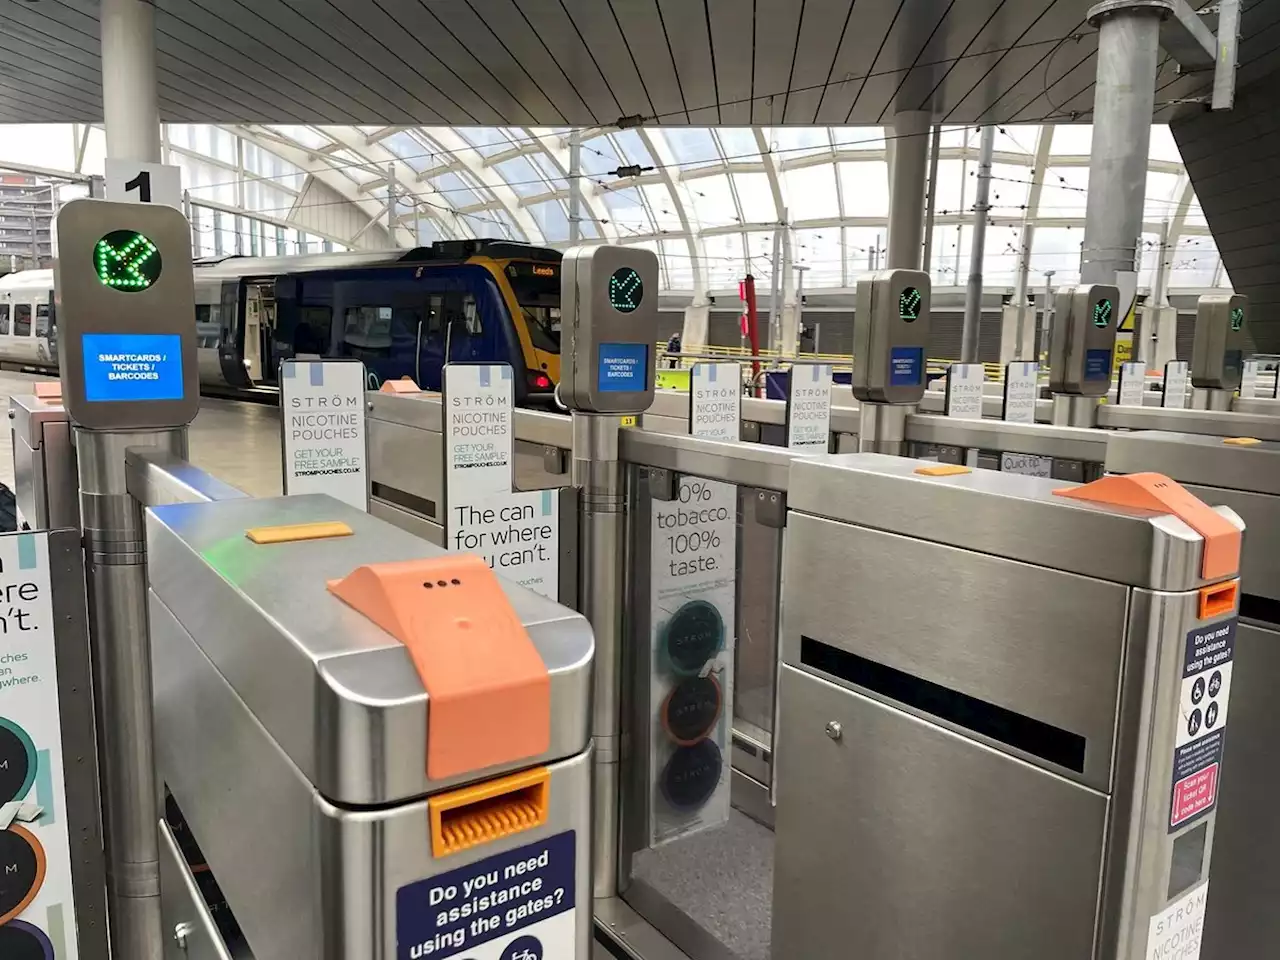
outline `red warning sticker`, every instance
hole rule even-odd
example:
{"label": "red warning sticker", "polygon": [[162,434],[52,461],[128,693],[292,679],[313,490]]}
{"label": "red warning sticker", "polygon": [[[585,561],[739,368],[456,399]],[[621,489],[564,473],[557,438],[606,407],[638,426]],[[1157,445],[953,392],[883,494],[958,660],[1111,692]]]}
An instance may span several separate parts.
{"label": "red warning sticker", "polygon": [[1178,782],[1174,786],[1171,814],[1171,826],[1176,827],[1199,814],[1211,809],[1215,804],[1219,777],[1220,763],[1214,764]]}

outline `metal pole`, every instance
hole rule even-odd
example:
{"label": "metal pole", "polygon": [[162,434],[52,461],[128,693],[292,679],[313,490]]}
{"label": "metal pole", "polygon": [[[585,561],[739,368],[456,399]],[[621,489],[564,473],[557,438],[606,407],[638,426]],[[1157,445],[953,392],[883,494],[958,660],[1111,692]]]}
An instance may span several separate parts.
{"label": "metal pole", "polygon": [[141,0],[102,0],[99,14],[104,118],[107,157],[150,162],[161,162],[160,127],[156,73],[156,48],[153,3]]}
{"label": "metal pole", "polygon": [[930,144],[929,172],[922,257],[922,268],[926,273],[931,271],[933,243],[933,235],[936,216],[938,171],[941,135],[942,129],[941,124],[935,124],[933,128]]}
{"label": "metal pole", "polygon": [[33,205],[30,220],[31,243],[32,247],[31,260],[33,269],[38,269],[40,265],[39,256],[39,247],[37,227],[38,223],[36,210],[33,200]]}
{"label": "metal pole", "polygon": [[1053,311],[1053,294],[1051,281],[1056,271],[1048,270],[1045,274],[1045,284],[1041,317],[1040,335],[1037,341],[1037,360],[1041,353],[1047,353],[1051,342]]}
{"label": "metal pole", "polygon": [[796,265],[794,269],[798,275],[797,280],[794,308],[794,326],[796,331],[795,354],[799,356],[801,352],[803,332],[804,280],[804,274],[809,268],[808,266]]}
{"label": "metal pole", "polygon": [[1167,259],[1169,255],[1169,244],[1171,225],[1169,219],[1164,219],[1161,226],[1160,241],[1158,254],[1153,282],[1152,297],[1153,306],[1159,307],[1168,306],[1167,291]]}
{"label": "metal pole", "polygon": [[1090,12],[1090,22],[1098,28],[1097,78],[1093,118],[1093,134],[1081,275],[1083,283],[1115,284],[1117,272],[1135,270],[1136,244],[1142,232],[1145,189],[1158,64],[1160,23],[1167,6],[1158,0],[1134,0],[1120,8],[1111,1],[1096,5]]}
{"label": "metal pole", "polygon": [[581,181],[581,137],[579,131],[575,130],[570,133],[569,146],[569,242],[576,244],[581,241],[582,186]]}
{"label": "metal pole", "polygon": [[[782,249],[781,238],[782,225],[780,225],[774,230],[771,270],[770,303],[770,336],[768,344],[768,349],[774,349],[778,341],[778,316],[780,312],[778,305],[782,267],[781,262],[781,253]],[[782,216],[785,222],[785,209]]]}
{"label": "metal pole", "polygon": [[194,258],[199,256],[199,247],[195,224],[194,212],[192,204],[189,190],[183,190],[183,212],[188,221],[189,225],[192,255]]}
{"label": "metal pole", "polygon": [[111,433],[76,429],[75,435],[94,671],[94,697],[97,719],[112,956],[134,960],[163,960],[158,862],[159,789],[156,781],[153,748],[151,659],[147,609],[146,545],[142,509],[126,490],[125,452],[128,447],[158,447],[184,459],[187,455],[187,428],[158,431]]}
{"label": "metal pole", "polygon": [[983,286],[983,266],[985,254],[985,234],[990,207],[989,200],[992,162],[996,127],[987,125],[982,131],[971,246],[971,260],[962,331],[961,362],[972,363],[977,361],[978,353]]}
{"label": "metal pole", "polygon": [[894,162],[890,171],[890,206],[887,268],[920,269],[924,223],[924,196],[927,177],[929,138],[932,114],[922,111],[905,111],[895,115],[893,123]]}
{"label": "metal pole", "polygon": [[387,174],[387,192],[388,196],[387,213],[387,227],[390,241],[393,246],[399,246],[397,238],[397,215],[396,211],[397,199],[397,187],[394,162],[388,163]]}
{"label": "metal pole", "polygon": [[1023,345],[1025,334],[1029,280],[1030,262],[1034,241],[1035,226],[1028,222],[1030,218],[1025,218],[1021,232],[1020,257],[1015,287],[1014,302],[1017,308],[1016,337],[1015,358],[1024,359]]}
{"label": "metal pole", "polygon": [[593,895],[599,899],[617,895],[619,878],[620,826],[619,818],[622,661],[625,533],[625,508],[618,455],[619,417],[573,411],[571,415],[573,438],[573,484],[581,491],[580,574],[582,610],[595,632],[594,688],[592,727],[594,749],[593,768]]}

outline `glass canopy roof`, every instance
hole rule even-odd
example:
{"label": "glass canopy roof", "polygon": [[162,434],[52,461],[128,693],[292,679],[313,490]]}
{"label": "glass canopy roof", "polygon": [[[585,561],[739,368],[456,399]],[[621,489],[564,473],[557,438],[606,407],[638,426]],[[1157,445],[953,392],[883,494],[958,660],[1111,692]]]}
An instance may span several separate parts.
{"label": "glass canopy roof", "polygon": [[[776,254],[806,291],[851,287],[859,274],[884,264],[889,202],[888,161],[897,143],[880,127],[677,128],[580,131],[580,213],[571,213],[572,131],[562,128],[449,128],[169,125],[164,133],[168,160],[182,167],[202,252],[296,252],[393,242],[403,246],[446,238],[498,236],[564,248],[579,239],[642,245],[659,253],[663,288],[698,295],[734,290],[745,271],[768,282]],[[1077,279],[1086,202],[1091,128],[1086,125],[1000,127],[996,137],[984,269],[987,287],[1012,288],[1025,257],[1031,287],[1041,287],[1050,271],[1054,286]],[[1152,128],[1139,286],[1153,287],[1164,234],[1171,288],[1228,284],[1168,127]],[[929,266],[937,286],[964,285],[969,269],[979,130],[957,127],[942,131]],[[0,165],[16,160],[89,174],[101,170],[101,130],[78,128],[40,156],[0,144]],[[354,221],[301,215],[309,176],[336,192],[337,200],[362,212]],[[388,224],[391,232],[368,231],[370,223]]]}

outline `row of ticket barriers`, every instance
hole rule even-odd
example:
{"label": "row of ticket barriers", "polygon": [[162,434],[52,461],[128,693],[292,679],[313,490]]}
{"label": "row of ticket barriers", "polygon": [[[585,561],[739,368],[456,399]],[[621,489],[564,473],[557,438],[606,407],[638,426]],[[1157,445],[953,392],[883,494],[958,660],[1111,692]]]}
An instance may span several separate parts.
{"label": "row of ticket barriers", "polygon": [[[928,276],[888,270],[860,282],[852,397],[827,401],[825,442],[790,450],[799,402],[746,400],[732,372],[694,368],[690,395],[654,393],[657,261],[647,251],[598,245],[568,252],[563,276],[566,416],[512,407],[509,369],[451,364],[440,396],[398,382],[349,404],[337,388],[350,362],[287,361],[280,380],[285,497],[251,499],[188,463],[186,427],[199,402],[182,269],[154,276],[100,259],[93,299],[77,298],[77,248],[102,235],[137,259],[119,231],[142,232],[175,259],[187,245],[174,212],[79,200],[59,216],[61,392],[11,400],[17,497],[30,530],[0,537],[7,614],[0,615],[0,956],[22,960],[297,960],[586,960],[597,955],[662,960],[1033,957],[1064,960],[1264,957],[1279,935],[1272,678],[1280,677],[1280,401],[1252,401],[1248,412],[1109,405],[1114,287],[1070,290],[1058,304],[1046,424],[927,413]],[[1230,339],[1219,366],[1239,366]]]}

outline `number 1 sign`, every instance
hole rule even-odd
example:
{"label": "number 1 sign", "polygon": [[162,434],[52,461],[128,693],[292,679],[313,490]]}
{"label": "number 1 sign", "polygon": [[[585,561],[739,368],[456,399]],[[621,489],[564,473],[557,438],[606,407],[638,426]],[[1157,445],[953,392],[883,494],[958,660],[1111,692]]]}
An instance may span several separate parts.
{"label": "number 1 sign", "polygon": [[165,204],[182,210],[181,172],[179,167],[155,163],[107,158],[105,169],[105,199],[118,202],[155,203]]}

